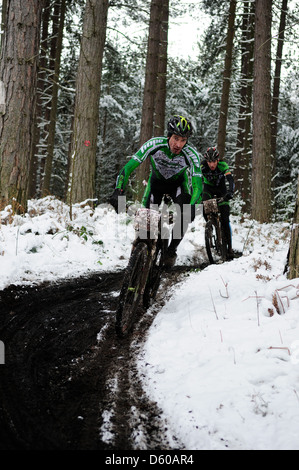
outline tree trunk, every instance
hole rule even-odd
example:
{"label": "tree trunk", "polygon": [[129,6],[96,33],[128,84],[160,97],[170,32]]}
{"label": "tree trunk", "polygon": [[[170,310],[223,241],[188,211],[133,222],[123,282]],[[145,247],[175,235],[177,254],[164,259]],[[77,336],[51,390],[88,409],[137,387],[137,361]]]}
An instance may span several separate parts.
{"label": "tree trunk", "polygon": [[218,132],[218,142],[217,146],[220,157],[223,158],[225,153],[226,131],[228,113],[229,101],[231,70],[233,50],[234,28],[235,18],[236,4],[236,0],[230,0],[230,4],[228,22],[227,36],[226,49],[224,69],[223,76],[223,81],[221,101],[220,110]]}
{"label": "tree trunk", "polygon": [[275,177],[276,145],[277,134],[278,112],[279,101],[280,85],[281,69],[282,59],[282,54],[284,39],[285,28],[286,24],[287,6],[288,0],[282,0],[282,5],[280,22],[277,47],[275,71],[273,83],[272,111],[271,114],[271,144],[272,166],[272,176]]}
{"label": "tree trunk", "polygon": [[297,278],[299,277],[299,177],[298,175],[297,194],[296,203],[293,224],[291,234],[290,248],[289,251],[288,262],[289,268],[287,277],[290,279]]}
{"label": "tree trunk", "polygon": [[94,198],[95,194],[95,183],[96,161],[97,141],[99,118],[99,106],[102,68],[102,63],[106,34],[108,7],[108,0],[87,0],[83,25],[83,31],[76,84],[76,94],[72,137],[70,147],[69,182],[67,200],[70,205],[75,202],[79,202],[88,199]]}
{"label": "tree trunk", "polygon": [[29,177],[29,172],[32,150],[36,97],[37,70],[39,54],[41,15],[44,1],[38,0],[27,1],[15,0],[8,0],[7,5],[7,14],[4,39],[1,54],[0,78],[5,96],[4,106],[0,118],[0,151],[1,159],[0,182],[0,196],[5,203],[14,201],[18,211],[27,210],[27,197]]}
{"label": "tree trunk", "polygon": [[2,0],[1,18],[1,34],[0,49],[2,49],[3,39],[3,37],[5,33],[6,22],[7,6],[7,1],[9,0]]}
{"label": "tree trunk", "polygon": [[41,195],[37,188],[40,187],[40,165],[38,153],[39,151],[39,145],[41,133],[41,126],[38,124],[42,123],[44,106],[43,107],[42,96],[46,85],[47,71],[47,60],[46,51],[48,48],[47,44],[49,39],[49,28],[51,7],[50,6],[50,0],[44,0],[44,8],[42,13],[41,36],[41,49],[39,61],[39,67],[37,81],[36,112],[35,126],[33,140],[33,147],[32,156],[30,164],[29,178],[28,199]]}
{"label": "tree trunk", "polygon": [[266,223],[270,222],[272,212],[271,207],[271,126],[270,118],[271,110],[271,14],[272,0],[256,0],[255,31],[254,72],[253,107],[253,140],[252,173],[252,217],[262,223]]}
{"label": "tree trunk", "polygon": [[241,196],[243,204],[242,209],[243,213],[250,213],[251,209],[250,187],[251,163],[251,124],[252,102],[253,59],[254,21],[255,4],[244,3],[243,21],[242,30],[242,47],[241,70],[240,108],[239,112],[238,131],[236,148],[234,178],[235,178],[236,192]]}
{"label": "tree trunk", "polygon": [[159,136],[164,135],[165,129],[165,116],[166,94],[167,70],[167,59],[168,37],[169,8],[169,0],[162,0],[161,13],[160,41],[160,47],[158,67],[157,82],[157,88],[155,104],[154,125],[154,136]]}
{"label": "tree trunk", "polygon": [[59,18],[58,33],[57,38],[53,80],[52,93],[52,99],[50,112],[49,129],[48,137],[47,142],[47,151],[45,169],[44,179],[43,184],[43,191],[42,195],[45,196],[50,193],[50,184],[52,172],[52,167],[54,151],[54,147],[55,133],[57,112],[58,92],[58,87],[62,46],[66,4],[65,0],[59,0],[58,6],[60,7]]}
{"label": "tree trunk", "polygon": [[[154,115],[157,79],[159,56],[160,30],[161,22],[161,4],[159,0],[151,0],[151,5],[149,29],[145,79],[142,113],[140,137],[140,146],[153,136]],[[150,162],[148,158],[144,163],[137,168],[136,173],[136,186],[137,198],[141,198],[144,190],[144,181],[146,181],[149,175]]]}

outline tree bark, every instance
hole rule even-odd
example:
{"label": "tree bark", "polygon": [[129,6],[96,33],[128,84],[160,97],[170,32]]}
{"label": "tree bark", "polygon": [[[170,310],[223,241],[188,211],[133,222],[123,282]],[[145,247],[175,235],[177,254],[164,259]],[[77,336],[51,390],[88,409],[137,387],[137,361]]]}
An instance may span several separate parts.
{"label": "tree bark", "polygon": [[295,210],[293,224],[291,233],[291,237],[288,261],[289,267],[287,278],[291,279],[299,277],[299,177],[298,175],[297,193]]}
{"label": "tree bark", "polygon": [[252,217],[262,223],[269,223],[272,214],[271,201],[271,124],[270,120],[271,110],[271,16],[272,0],[256,0],[255,31],[254,74],[253,103],[253,145],[252,149],[253,153],[252,160]]}
{"label": "tree bark", "polygon": [[276,60],[275,71],[273,83],[272,112],[271,110],[271,144],[272,166],[272,176],[275,177],[276,157],[276,145],[277,135],[278,113],[279,102],[280,86],[282,55],[286,22],[287,8],[287,4],[288,0],[282,0],[282,5],[280,22],[277,47]]}
{"label": "tree bark", "polygon": [[222,94],[221,99],[219,120],[218,133],[218,142],[217,146],[220,157],[223,158],[225,153],[226,133],[227,119],[228,115],[229,101],[231,70],[233,50],[234,28],[235,18],[236,4],[236,0],[230,0],[227,35],[226,50],[223,77]]}
{"label": "tree bark", "polygon": [[70,205],[75,202],[80,202],[84,200],[94,198],[95,194],[95,183],[96,161],[97,141],[99,118],[99,107],[102,67],[102,63],[106,34],[108,6],[108,0],[87,0],[83,25],[83,31],[76,84],[76,94],[72,137],[70,146],[69,181],[67,200]]}
{"label": "tree bark", "polygon": [[[149,30],[148,41],[146,65],[145,80],[143,99],[140,139],[140,146],[153,136],[154,114],[157,80],[159,57],[160,36],[161,18],[161,4],[159,0],[151,0],[151,4]],[[144,190],[144,181],[146,181],[149,175],[150,162],[148,158],[144,163],[137,168],[136,173],[136,186],[137,198],[141,198]]]}
{"label": "tree bark", "polygon": [[58,87],[62,46],[65,15],[66,4],[65,0],[59,0],[58,6],[60,7],[59,16],[59,21],[56,44],[54,69],[52,91],[52,97],[50,113],[49,126],[49,131],[47,141],[47,153],[46,158],[45,171],[43,183],[43,189],[42,196],[47,196],[50,192],[50,184],[52,172],[52,166],[53,162],[54,150],[55,133],[57,112],[58,94]]}
{"label": "tree bark", "polygon": [[44,108],[42,100],[42,96],[46,85],[47,72],[46,72],[48,60],[46,54],[46,50],[48,49],[50,14],[51,11],[50,0],[44,0],[44,8],[42,13],[41,28],[41,42],[40,47],[41,49],[39,61],[39,67],[37,79],[36,113],[35,126],[33,140],[33,147],[29,173],[29,179],[28,198],[34,198],[41,195],[39,190],[40,186],[40,160],[38,155],[41,132],[41,128],[40,124],[42,121]]}
{"label": "tree bark", "polygon": [[0,48],[2,49],[3,38],[5,31],[6,23],[7,5],[7,1],[9,0],[2,0],[1,20],[1,35]]}
{"label": "tree bark", "polygon": [[253,62],[254,18],[255,4],[244,3],[242,34],[241,82],[240,95],[240,105],[238,125],[238,133],[237,138],[234,175],[236,188],[236,192],[241,196],[243,204],[242,209],[242,213],[250,213],[251,209],[250,187],[251,165],[251,125],[252,103]]}
{"label": "tree bark", "polygon": [[38,0],[23,1],[19,0],[8,0],[7,5],[7,10],[4,41],[2,45],[0,71],[0,79],[5,97],[4,105],[1,110],[0,123],[0,154],[1,158],[0,179],[0,196],[5,203],[14,202],[18,211],[27,210],[27,198],[30,162],[32,153],[36,96],[37,70],[39,55],[41,15],[44,1]]}
{"label": "tree bark", "polygon": [[162,0],[161,13],[160,42],[160,46],[158,66],[157,81],[157,88],[155,104],[154,123],[154,136],[159,136],[164,135],[165,129],[165,113],[167,82],[167,59],[168,37],[169,8],[169,0]]}

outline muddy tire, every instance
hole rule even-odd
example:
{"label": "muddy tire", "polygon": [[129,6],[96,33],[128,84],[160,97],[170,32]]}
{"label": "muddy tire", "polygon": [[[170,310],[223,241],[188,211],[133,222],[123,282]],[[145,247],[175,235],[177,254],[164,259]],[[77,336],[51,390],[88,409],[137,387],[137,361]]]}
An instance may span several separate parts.
{"label": "muddy tire", "polygon": [[209,220],[206,224],[205,231],[205,243],[207,255],[210,263],[214,264],[220,261],[225,261],[227,257],[227,250],[222,231],[220,225],[213,220]]}
{"label": "muddy tire", "polygon": [[148,252],[148,246],[144,243],[138,243],[132,253],[124,276],[122,287],[120,292],[118,308],[116,314],[116,332],[119,337],[124,337],[131,331],[135,320],[137,310],[141,302],[143,283],[143,278],[142,274],[144,273]]}

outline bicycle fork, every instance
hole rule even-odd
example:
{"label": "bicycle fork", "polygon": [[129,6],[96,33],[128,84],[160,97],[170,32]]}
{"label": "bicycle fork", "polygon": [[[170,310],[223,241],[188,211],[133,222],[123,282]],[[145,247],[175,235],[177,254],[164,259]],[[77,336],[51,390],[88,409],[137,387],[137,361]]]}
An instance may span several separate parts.
{"label": "bicycle fork", "polygon": [[146,243],[148,252],[146,261],[143,267],[143,269],[140,286],[141,285],[140,293],[143,296],[148,280],[153,261],[157,243],[157,240],[148,240],[143,243]]}

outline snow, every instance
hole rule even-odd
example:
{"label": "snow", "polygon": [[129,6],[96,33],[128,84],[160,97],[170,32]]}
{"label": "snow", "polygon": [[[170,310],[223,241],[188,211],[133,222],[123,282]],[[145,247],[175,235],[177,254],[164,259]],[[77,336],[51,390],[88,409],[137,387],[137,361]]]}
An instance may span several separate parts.
{"label": "snow", "polygon": [[[247,218],[231,217],[234,248],[244,252],[243,256],[227,263],[212,265],[201,271],[195,270],[173,289],[172,296],[155,318],[138,359],[138,368],[147,394],[163,411],[170,433],[177,436],[187,450],[298,450],[299,444],[299,278],[288,280],[284,272],[290,237],[290,226],[285,223],[260,224]],[[36,285],[45,281],[56,282],[61,279],[98,271],[122,269],[127,263],[134,234],[133,219],[124,214],[118,215],[108,206],[100,206],[93,210],[87,202],[73,206],[71,221],[69,207],[52,197],[28,201],[28,213],[14,216],[10,205],[0,212],[0,290],[10,285]],[[195,260],[205,257],[203,237],[204,219],[199,214],[189,228],[178,252],[178,264],[194,265]]]}

